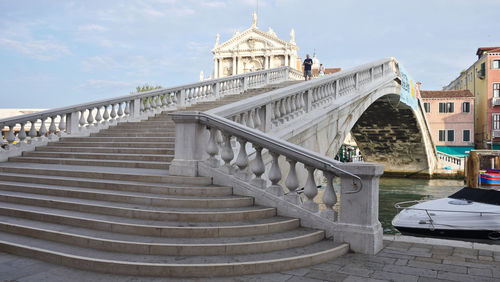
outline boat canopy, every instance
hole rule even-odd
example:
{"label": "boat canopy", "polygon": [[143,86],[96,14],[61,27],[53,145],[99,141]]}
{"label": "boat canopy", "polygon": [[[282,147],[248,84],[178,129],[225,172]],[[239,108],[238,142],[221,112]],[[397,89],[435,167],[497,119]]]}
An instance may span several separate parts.
{"label": "boat canopy", "polygon": [[496,205],[500,205],[500,191],[490,189],[472,188],[466,187],[451,195],[449,198],[466,200],[476,202],[487,204]]}

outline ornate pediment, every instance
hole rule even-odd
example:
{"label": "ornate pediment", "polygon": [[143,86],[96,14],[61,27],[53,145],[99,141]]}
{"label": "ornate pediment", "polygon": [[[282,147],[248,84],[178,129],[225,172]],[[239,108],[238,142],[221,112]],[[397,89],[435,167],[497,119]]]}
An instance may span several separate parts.
{"label": "ornate pediment", "polygon": [[237,33],[232,36],[228,41],[224,42],[212,49],[212,52],[215,53],[238,50],[243,51],[250,50],[269,49],[280,48],[278,49],[286,48],[299,49],[296,45],[283,40],[279,39],[274,33],[264,32],[256,28],[251,28],[239,34]]}

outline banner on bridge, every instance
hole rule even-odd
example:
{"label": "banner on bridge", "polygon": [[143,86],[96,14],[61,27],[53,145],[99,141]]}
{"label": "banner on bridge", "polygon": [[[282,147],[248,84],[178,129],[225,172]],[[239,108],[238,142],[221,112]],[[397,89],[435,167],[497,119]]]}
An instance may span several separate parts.
{"label": "banner on bridge", "polygon": [[414,83],[412,79],[408,74],[401,64],[399,64],[399,69],[401,76],[401,90],[400,101],[416,110],[418,108],[418,104],[416,90]]}

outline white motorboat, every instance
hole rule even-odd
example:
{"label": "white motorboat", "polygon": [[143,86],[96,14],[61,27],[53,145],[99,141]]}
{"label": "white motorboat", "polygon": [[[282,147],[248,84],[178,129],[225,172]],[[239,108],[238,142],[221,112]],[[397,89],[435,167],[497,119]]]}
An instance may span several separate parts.
{"label": "white motorboat", "polygon": [[475,239],[500,240],[500,190],[475,188],[467,188],[467,187],[446,198],[439,199],[422,202],[414,201],[397,203],[395,206],[400,211],[395,217],[392,222],[393,226],[403,234],[410,235],[440,237],[455,237]]}

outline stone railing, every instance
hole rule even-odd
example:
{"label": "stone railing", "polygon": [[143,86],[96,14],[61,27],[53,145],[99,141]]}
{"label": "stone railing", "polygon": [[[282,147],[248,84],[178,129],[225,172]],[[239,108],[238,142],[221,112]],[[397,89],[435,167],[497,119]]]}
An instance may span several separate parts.
{"label": "stone railing", "polygon": [[216,114],[230,119],[238,123],[267,132],[299,118],[304,114],[328,104],[351,94],[356,94],[361,88],[387,79],[395,77],[395,59],[391,58],[387,58],[320,78],[276,90],[248,99],[243,102],[224,106],[208,111],[210,113]]}
{"label": "stone railing", "polygon": [[[353,251],[374,254],[381,248],[382,232],[378,218],[378,180],[383,171],[382,166],[368,163],[344,164],[288,142],[278,139],[260,131],[213,114],[196,112],[174,112],[171,116],[176,125],[175,157],[168,172],[172,175],[197,176],[211,176],[215,184],[232,186],[234,193],[253,196],[258,204],[276,207],[281,214],[300,218],[303,226],[326,229],[327,235],[333,236],[336,240],[350,243]],[[300,186],[298,178],[299,168],[306,171],[307,179],[303,185],[304,202],[297,192]],[[340,177],[340,217],[336,211],[337,195],[334,186],[334,177]],[[321,200],[317,197],[319,190],[315,178],[320,173],[326,181]],[[287,162],[288,173],[283,186],[280,159]],[[272,162],[267,172],[262,156],[265,150],[272,158]],[[248,155],[249,150],[253,151],[254,157],[251,164]],[[237,142],[240,146],[233,146],[233,141]],[[320,209],[320,203],[324,208]]]}
{"label": "stone railing", "polygon": [[458,157],[451,155],[438,151],[437,152],[437,156],[439,160],[447,164],[449,164],[457,166],[463,169],[463,168],[465,157]]}
{"label": "stone railing", "polygon": [[281,67],[272,69],[200,82],[166,89],[155,90],[133,95],[129,95],[87,103],[54,109],[0,120],[0,128],[2,132],[2,139],[0,143],[0,161],[4,161],[10,156],[20,155],[24,150],[31,150],[37,145],[43,145],[50,141],[56,141],[62,136],[87,136],[91,133],[123,121],[139,121],[162,111],[187,106],[200,101],[213,100],[225,95],[243,93],[246,89],[262,87],[268,84],[277,83],[289,80],[290,67]]}

